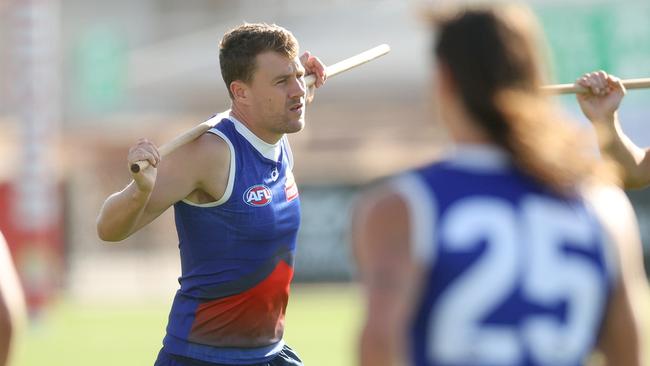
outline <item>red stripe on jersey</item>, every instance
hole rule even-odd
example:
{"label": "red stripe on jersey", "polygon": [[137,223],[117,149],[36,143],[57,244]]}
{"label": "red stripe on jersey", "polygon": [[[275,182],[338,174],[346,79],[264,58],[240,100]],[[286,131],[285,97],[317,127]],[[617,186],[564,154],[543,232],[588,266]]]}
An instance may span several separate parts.
{"label": "red stripe on jersey", "polygon": [[290,283],[293,276],[293,268],[284,261],[280,261],[272,273],[263,281],[254,287],[242,293],[235,295],[203,303],[197,307],[194,322],[188,338],[191,342],[221,347],[250,347],[265,346],[281,340],[283,334],[285,313],[288,300]]}

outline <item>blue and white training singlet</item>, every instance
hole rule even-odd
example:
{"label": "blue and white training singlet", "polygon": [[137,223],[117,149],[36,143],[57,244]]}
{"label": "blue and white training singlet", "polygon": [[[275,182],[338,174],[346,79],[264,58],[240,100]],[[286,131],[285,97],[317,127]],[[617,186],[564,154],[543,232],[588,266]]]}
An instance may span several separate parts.
{"label": "blue and white training singlet", "polygon": [[418,366],[528,365],[577,366],[583,364],[595,345],[615,276],[610,245],[592,209],[579,197],[562,199],[548,192],[513,167],[506,153],[493,146],[459,146],[456,153],[446,160],[400,176],[393,181],[393,187],[405,200],[409,208],[412,226],[411,240],[415,256],[425,269],[424,280],[410,328],[410,362]]}
{"label": "blue and white training singlet", "polygon": [[163,350],[169,353],[214,363],[233,364],[250,364],[268,361],[283,349],[284,320],[293,268],[297,232],[300,222],[300,207],[297,187],[291,172],[293,161],[286,136],[275,145],[268,144],[258,138],[241,123],[225,113],[214,117],[218,123],[210,132],[217,135],[228,143],[231,153],[230,174],[226,192],[216,203],[196,204],[185,200],[174,204],[175,219],[179,240],[182,274],[179,279],[180,285],[171,309]]}

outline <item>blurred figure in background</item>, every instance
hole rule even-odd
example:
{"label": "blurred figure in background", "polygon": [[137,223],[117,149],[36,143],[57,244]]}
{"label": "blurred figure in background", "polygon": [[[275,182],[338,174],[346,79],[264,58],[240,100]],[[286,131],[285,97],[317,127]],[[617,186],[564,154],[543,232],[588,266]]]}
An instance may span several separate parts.
{"label": "blurred figure in background", "polygon": [[232,365],[303,365],[298,355],[283,342],[285,315],[293,272],[297,233],[300,222],[300,204],[298,189],[292,173],[293,158],[286,134],[299,132],[304,128],[305,104],[311,99],[305,87],[304,75],[315,74],[317,88],[325,82],[324,64],[307,52],[298,58],[299,45],[292,33],[280,26],[263,24],[244,24],[225,34],[220,45],[221,72],[231,98],[231,109],[214,117],[215,127],[196,140],[185,145],[163,159],[153,143],[143,139],[132,147],[127,157],[128,165],[146,160],[152,165],[138,173],[132,173],[133,180],[127,187],[109,197],[100,211],[97,228],[100,238],[109,241],[121,241],[148,224],[170,207],[174,207],[181,259],[182,274],[179,280],[181,287],[174,299],[165,338],[155,366]]}
{"label": "blurred figure in background", "polygon": [[435,45],[436,64],[433,83],[441,119],[456,146],[441,161],[401,175],[365,195],[355,214],[355,248],[362,281],[366,290],[367,314],[360,342],[360,359],[363,366],[397,365],[405,361],[417,365],[583,365],[595,349],[601,350],[610,365],[642,365],[640,310],[647,293],[637,221],[627,197],[613,184],[617,180],[610,166],[595,157],[586,138],[565,120],[539,90],[544,80],[536,21],[528,9],[516,6],[472,8],[436,18],[438,36]]}
{"label": "blurred figure in background", "polygon": [[0,232],[0,366],[9,365],[10,353],[17,331],[25,320],[26,314],[23,292],[6,243],[3,235]]}
{"label": "blurred figure in background", "polygon": [[575,83],[588,89],[591,93],[578,94],[577,99],[584,114],[594,125],[602,153],[614,160],[619,164],[622,170],[623,183],[626,188],[642,188],[650,185],[650,155],[648,148],[644,149],[639,147],[626,136],[621,127],[617,111],[626,91],[620,79],[603,71],[598,71],[583,75]]}

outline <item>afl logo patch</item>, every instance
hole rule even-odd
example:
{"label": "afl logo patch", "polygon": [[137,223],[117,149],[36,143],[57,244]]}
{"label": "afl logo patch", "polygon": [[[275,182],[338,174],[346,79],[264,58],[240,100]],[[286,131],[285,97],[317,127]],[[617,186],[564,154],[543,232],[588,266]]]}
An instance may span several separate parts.
{"label": "afl logo patch", "polygon": [[262,185],[254,185],[246,190],[243,197],[244,202],[249,205],[255,207],[260,207],[268,205],[272,200],[272,192],[268,186]]}

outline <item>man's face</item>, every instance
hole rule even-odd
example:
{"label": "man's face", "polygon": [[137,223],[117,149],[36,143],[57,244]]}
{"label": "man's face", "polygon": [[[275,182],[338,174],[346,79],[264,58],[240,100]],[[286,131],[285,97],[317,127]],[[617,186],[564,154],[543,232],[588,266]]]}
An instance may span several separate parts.
{"label": "man's face", "polygon": [[253,103],[252,108],[259,117],[263,128],[278,134],[299,132],[304,126],[305,93],[304,75],[305,71],[298,58],[289,59],[275,52],[270,51],[257,55],[256,59],[257,65],[250,86]]}

